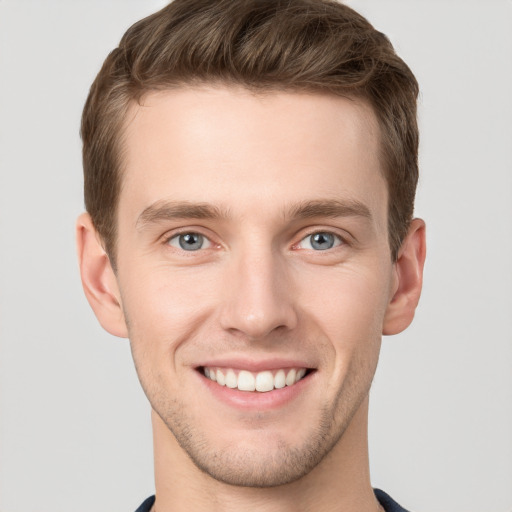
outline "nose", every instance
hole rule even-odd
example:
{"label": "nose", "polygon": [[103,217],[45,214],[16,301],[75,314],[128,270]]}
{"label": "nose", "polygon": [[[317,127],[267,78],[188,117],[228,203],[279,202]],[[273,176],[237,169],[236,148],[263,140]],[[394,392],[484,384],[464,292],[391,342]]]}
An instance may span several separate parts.
{"label": "nose", "polygon": [[221,328],[232,333],[242,335],[251,340],[259,340],[263,339],[276,331],[284,331],[293,329],[297,323],[297,316],[293,301],[293,287],[285,265],[281,258],[269,249],[256,252],[252,250],[233,258],[231,264],[224,281],[224,300],[221,315]]}

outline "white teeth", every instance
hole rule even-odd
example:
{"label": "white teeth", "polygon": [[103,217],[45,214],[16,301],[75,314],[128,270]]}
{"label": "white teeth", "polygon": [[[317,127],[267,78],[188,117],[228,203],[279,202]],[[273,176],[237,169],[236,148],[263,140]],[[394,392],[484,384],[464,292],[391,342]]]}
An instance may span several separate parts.
{"label": "white teeth", "polygon": [[307,369],[303,368],[299,370],[298,370],[295,378],[295,382],[297,382],[303,378],[305,376],[306,370]]}
{"label": "white teeth", "polygon": [[225,382],[226,386],[230,388],[236,388],[238,384],[236,375],[233,370],[229,369],[226,375]]}
{"label": "white teeth", "polygon": [[256,389],[255,380],[254,376],[249,372],[244,370],[239,372],[238,379],[238,389],[244,391],[253,391]]}
{"label": "white teeth", "polygon": [[225,369],[204,367],[203,371],[206,377],[222,386],[243,391],[250,391],[267,392],[276,389],[280,389],[286,386],[291,386],[303,378],[307,372],[306,368],[292,369],[287,370],[281,369],[274,373],[268,370],[259,372],[254,374],[245,370],[236,371],[232,369]]}
{"label": "white teeth", "polygon": [[276,389],[280,389],[285,387],[286,383],[286,375],[284,371],[285,370],[279,370],[276,374],[274,378],[274,385]]}
{"label": "white teeth", "polygon": [[272,373],[269,371],[264,371],[258,373],[256,377],[256,390],[260,392],[265,392],[270,391],[274,389],[274,379]]}
{"label": "white teeth", "polygon": [[288,373],[285,381],[287,386],[290,386],[295,383],[296,375],[296,371],[297,370],[293,369],[288,372]]}
{"label": "white teeth", "polygon": [[225,378],[224,374],[219,370],[221,369],[217,369],[216,373],[216,377],[217,383],[224,387],[225,384]]}

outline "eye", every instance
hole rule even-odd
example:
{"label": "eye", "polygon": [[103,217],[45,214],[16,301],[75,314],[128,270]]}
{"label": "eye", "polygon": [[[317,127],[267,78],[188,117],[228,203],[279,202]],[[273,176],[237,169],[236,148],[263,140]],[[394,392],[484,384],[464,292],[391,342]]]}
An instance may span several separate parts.
{"label": "eye", "polygon": [[306,249],[318,251],[322,251],[327,250],[340,245],[343,243],[342,239],[338,236],[332,233],[328,232],[317,232],[309,235],[302,239],[298,246],[302,249]]}
{"label": "eye", "polygon": [[167,243],[171,246],[177,248],[187,251],[197,251],[201,249],[205,249],[211,247],[211,242],[204,236],[198,233],[189,232],[187,233],[182,233],[175,235],[169,239]]}

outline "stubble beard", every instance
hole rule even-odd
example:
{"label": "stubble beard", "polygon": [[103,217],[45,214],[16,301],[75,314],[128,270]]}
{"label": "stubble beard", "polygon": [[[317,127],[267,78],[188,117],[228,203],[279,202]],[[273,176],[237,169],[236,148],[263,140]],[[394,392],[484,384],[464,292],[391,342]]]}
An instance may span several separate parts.
{"label": "stubble beard", "polygon": [[289,444],[283,436],[272,444],[272,448],[268,450],[264,443],[258,443],[248,448],[237,447],[230,443],[228,448],[218,449],[212,446],[207,428],[202,426],[201,420],[189,415],[186,401],[170,397],[165,392],[165,377],[158,386],[161,375],[152,372],[152,378],[147,381],[138,357],[131,342],[133,357],[141,385],[153,409],[170,431],[179,445],[198,469],[205,474],[218,481],[232,486],[262,488],[269,488],[292,483],[307,475],[324,460],[343,436],[354,416],[368,396],[378,360],[378,349],[374,358],[363,355],[352,362],[352,372],[348,371],[348,377],[330,402],[318,409],[317,420],[303,436],[304,441],[296,447]]}
{"label": "stubble beard", "polygon": [[338,408],[333,412],[332,408],[325,407],[320,410],[319,420],[305,437],[305,441],[298,446],[292,446],[282,438],[275,440],[271,449],[265,450],[265,442],[249,448],[230,445],[228,449],[213,449],[208,438],[208,433],[203,430],[185,414],[187,405],[177,400],[158,401],[162,406],[154,409],[175,438],[177,442],[198,469],[215,480],[230,485],[243,487],[266,488],[289,484],[298,480],[305,476],[318,466],[340,440],[366,395],[365,393],[355,404],[352,400],[344,400],[340,397]]}

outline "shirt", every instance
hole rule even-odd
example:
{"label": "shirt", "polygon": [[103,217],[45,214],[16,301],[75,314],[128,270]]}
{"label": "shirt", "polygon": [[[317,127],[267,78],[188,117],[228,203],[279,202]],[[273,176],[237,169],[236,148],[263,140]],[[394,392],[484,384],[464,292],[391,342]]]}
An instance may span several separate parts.
{"label": "shirt", "polygon": [[[383,491],[379,489],[374,489],[374,493],[382,507],[385,509],[385,512],[407,512],[407,510],[402,507],[391,498],[388,494]],[[152,497],[147,498],[135,512],[149,512],[155,501],[155,496],[150,496]]]}

